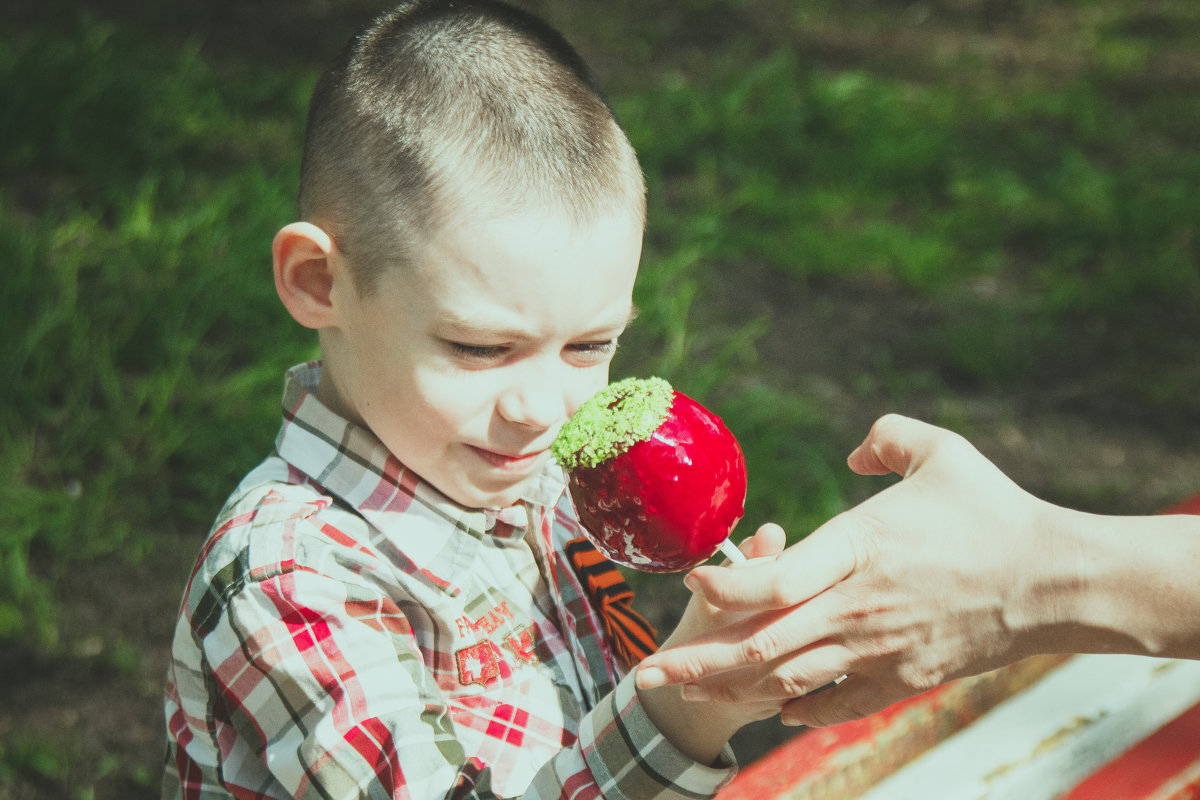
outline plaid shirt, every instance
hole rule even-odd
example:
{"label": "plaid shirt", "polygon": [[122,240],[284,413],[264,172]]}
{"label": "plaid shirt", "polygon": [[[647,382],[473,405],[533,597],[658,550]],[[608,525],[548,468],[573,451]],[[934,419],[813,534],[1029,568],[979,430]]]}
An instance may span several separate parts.
{"label": "plaid shirt", "polygon": [[700,765],[676,751],[651,724],[602,633],[601,622],[563,556],[563,545],[582,533],[557,469],[549,469],[526,504],[494,513],[457,506],[403,467],[371,434],[332,413],[315,399],[321,368],[315,362],[289,370],[276,453],[248,475],[231,497],[204,546],[186,590],[177,624],[166,689],[167,758],[163,798],[489,798],[701,798],[710,796],[731,779],[735,764],[727,748],[725,769]]}

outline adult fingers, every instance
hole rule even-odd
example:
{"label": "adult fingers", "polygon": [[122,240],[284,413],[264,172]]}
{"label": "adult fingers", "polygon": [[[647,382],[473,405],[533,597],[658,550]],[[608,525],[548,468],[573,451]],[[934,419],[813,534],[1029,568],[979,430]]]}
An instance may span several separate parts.
{"label": "adult fingers", "polygon": [[726,672],[710,678],[687,684],[683,692],[686,699],[740,702],[782,701],[806,695],[831,685],[845,674],[854,656],[846,647],[827,640],[812,645],[778,660],[761,670],[743,669]]}
{"label": "adult fingers", "polygon": [[856,559],[852,539],[853,518],[836,517],[805,539],[780,553],[777,558],[737,565],[732,568],[706,566],[698,567],[687,576],[685,584],[715,606],[728,610],[751,612],[791,607],[811,598],[848,576],[854,570]]}
{"label": "adult fingers", "polygon": [[[832,633],[828,604],[820,602],[823,596],[807,604],[791,608],[766,611],[678,644],[667,646],[642,661],[638,673],[638,687],[643,688],[699,681],[723,673],[753,667],[765,673],[777,660],[801,658],[817,643],[825,642]],[[798,691],[788,683],[793,680],[807,681],[806,673],[795,676],[781,674],[780,689],[768,695],[777,698],[796,695]],[[789,665],[792,672],[803,672],[805,661]],[[819,659],[809,659],[817,670],[825,663]]]}
{"label": "adult fingers", "polygon": [[781,721],[786,725],[804,725],[810,727],[825,727],[859,719],[882,710],[904,698],[890,693],[876,681],[870,678],[852,674],[840,683],[800,697],[785,704],[781,713]]}

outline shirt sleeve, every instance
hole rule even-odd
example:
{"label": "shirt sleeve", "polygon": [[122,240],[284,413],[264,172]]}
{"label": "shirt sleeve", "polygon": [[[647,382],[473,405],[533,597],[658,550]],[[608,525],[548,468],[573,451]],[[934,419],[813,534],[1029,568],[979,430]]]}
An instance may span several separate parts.
{"label": "shirt sleeve", "polygon": [[731,781],[736,771],[736,761],[731,748],[727,745],[717,766],[705,766],[684,755],[658,731],[639,702],[632,672],[584,718],[576,746],[561,753],[537,775],[525,799],[532,800],[604,798],[610,800],[694,800],[713,796]]}
{"label": "shirt sleeve", "polygon": [[[401,608],[368,580],[350,581],[333,571],[293,563],[221,588],[220,609],[204,627],[200,644],[211,671],[209,735],[221,751],[220,782],[236,796],[311,798],[406,798],[410,800],[493,798],[488,767],[461,746],[442,694],[413,637],[408,614],[422,613],[419,608]],[[701,766],[678,751],[655,729],[639,702],[630,676],[581,720],[578,739],[551,758],[535,777],[526,795],[531,800],[604,798],[608,800],[695,800],[711,796],[731,778],[735,769],[731,751],[723,768]]]}

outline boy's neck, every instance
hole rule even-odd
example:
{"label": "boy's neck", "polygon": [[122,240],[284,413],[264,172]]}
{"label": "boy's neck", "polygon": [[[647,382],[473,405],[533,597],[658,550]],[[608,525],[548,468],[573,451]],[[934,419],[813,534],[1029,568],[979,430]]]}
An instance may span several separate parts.
{"label": "boy's neck", "polygon": [[328,361],[323,361],[320,380],[316,392],[317,399],[327,408],[339,416],[361,427],[366,427],[364,422],[345,399],[338,387]]}

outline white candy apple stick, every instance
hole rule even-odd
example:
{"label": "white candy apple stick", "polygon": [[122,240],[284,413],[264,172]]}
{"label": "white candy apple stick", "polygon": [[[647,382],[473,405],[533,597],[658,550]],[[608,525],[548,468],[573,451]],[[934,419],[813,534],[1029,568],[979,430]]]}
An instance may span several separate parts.
{"label": "white candy apple stick", "polygon": [[719,547],[719,551],[725,555],[732,563],[742,563],[748,560],[739,548],[727,537]]}

